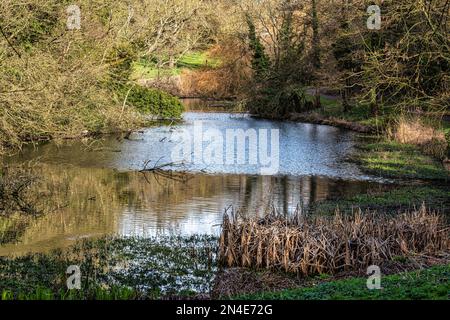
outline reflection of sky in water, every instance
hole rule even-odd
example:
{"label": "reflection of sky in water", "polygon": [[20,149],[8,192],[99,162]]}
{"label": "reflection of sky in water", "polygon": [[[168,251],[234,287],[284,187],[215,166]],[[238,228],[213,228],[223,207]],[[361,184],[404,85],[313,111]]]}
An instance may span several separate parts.
{"label": "reflection of sky in water", "polygon": [[[223,214],[226,208],[238,210],[246,214],[262,216],[272,207],[282,213],[293,213],[301,203],[305,207],[314,202],[356,193],[364,190],[373,184],[364,182],[348,182],[318,177],[293,177],[229,176],[227,180],[220,180],[221,184],[212,195],[206,196],[199,195],[194,193],[187,197],[180,203],[169,203],[163,199],[151,203],[141,204],[132,208],[127,207],[120,213],[117,233],[126,236],[154,236],[160,234],[173,234],[192,235],[197,233],[208,234],[218,234]],[[214,179],[213,176],[203,175],[203,179]],[[200,183],[194,179],[188,182],[195,184]]]}
{"label": "reflection of sky in water", "polygon": [[117,233],[123,236],[132,236],[149,237],[159,235],[163,235],[180,234],[184,235],[205,234],[218,234],[221,221],[221,217],[210,210],[202,210],[202,208],[198,208],[196,214],[191,213],[184,217],[168,217],[162,221],[160,220],[153,219],[151,213],[140,211],[132,211],[126,210],[122,213]]}
{"label": "reflection of sky in water", "polygon": [[[62,144],[48,143],[35,149],[28,147],[20,157],[12,158],[12,161],[38,158],[45,163],[64,164],[89,167],[114,168],[120,170],[139,170],[143,168],[145,162],[150,160],[150,166],[156,163],[163,164],[172,162],[172,150],[176,147],[177,143],[171,139],[174,133],[185,131],[193,133],[195,121],[202,121],[204,131],[211,129],[218,129],[225,136],[226,129],[254,129],[258,132],[262,129],[278,129],[280,133],[280,150],[279,154],[280,164],[279,175],[317,175],[347,179],[367,180],[372,178],[362,173],[355,164],[345,160],[353,150],[355,137],[354,133],[328,126],[288,122],[282,122],[254,119],[244,115],[236,115],[224,113],[185,113],[185,123],[176,125],[150,128],[145,129],[139,133],[133,133],[129,139],[120,139],[116,137],[109,137],[93,142],[66,142]],[[191,172],[205,172],[213,174],[260,174],[260,166],[251,165],[247,163],[242,165],[206,165],[202,163],[187,163],[183,166],[171,166],[172,170],[187,170]]]}
{"label": "reflection of sky in water", "polygon": [[[131,136],[131,141],[108,136],[101,141],[69,141],[58,144],[54,142],[44,144],[36,148],[27,147],[22,154],[8,159],[12,163],[38,159],[43,165],[35,172],[47,185],[43,189],[61,188],[62,202],[68,204],[55,212],[37,220],[25,230],[18,244],[0,247],[0,255],[13,252],[45,250],[72,244],[76,239],[111,234],[130,236],[151,236],[159,234],[217,234],[224,210],[230,206],[241,209],[247,214],[262,216],[271,206],[284,213],[293,212],[299,204],[308,205],[315,201],[341,197],[362,192],[377,184],[360,172],[356,166],[344,160],[353,149],[355,134],[332,127],[297,123],[284,123],[252,119],[244,115],[233,115],[221,113],[187,113],[183,125],[150,128]],[[281,133],[280,148],[281,173],[276,176],[257,176],[258,168],[247,166],[216,166],[207,168],[210,175],[198,172],[205,167],[187,165],[191,179],[185,184],[159,178],[149,177],[150,185],[140,173],[128,170],[141,169],[144,162],[148,160],[155,161],[170,154],[170,137],[173,132],[183,129],[192,130],[192,122],[201,119],[205,128],[217,128],[221,130],[237,128],[244,129],[250,128],[279,129]]]}

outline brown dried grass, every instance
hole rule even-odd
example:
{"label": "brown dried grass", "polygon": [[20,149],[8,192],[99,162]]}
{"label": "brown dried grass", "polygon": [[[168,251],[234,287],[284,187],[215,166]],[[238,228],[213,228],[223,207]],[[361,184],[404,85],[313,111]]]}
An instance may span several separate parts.
{"label": "brown dried grass", "polygon": [[401,143],[419,146],[426,154],[433,156],[439,159],[444,159],[446,155],[448,144],[446,140],[445,133],[434,126],[427,123],[424,120],[417,117],[408,117],[402,116],[396,121],[394,129],[390,129],[389,135],[392,139]]}
{"label": "brown dried grass", "polygon": [[252,75],[252,71],[250,67],[251,63],[246,47],[239,41],[231,39],[224,39],[222,43],[214,46],[208,52],[209,56],[220,61],[220,65],[213,68],[206,67],[198,70],[184,70],[181,77],[181,94],[185,96],[201,96],[219,98],[239,97],[243,95],[250,80]]}
{"label": "brown dried grass", "polygon": [[223,266],[279,270],[305,275],[322,274],[335,274],[340,272],[365,269],[371,265],[391,261],[394,257],[423,255],[436,256],[450,249],[449,228],[443,216],[428,211],[423,205],[419,210],[394,216],[381,215],[374,212],[363,213],[360,209],[351,215],[341,215],[338,210],[333,217],[309,217],[304,215],[299,211],[288,218],[272,212],[263,219],[243,217],[235,212],[224,215],[219,247],[219,260]]}

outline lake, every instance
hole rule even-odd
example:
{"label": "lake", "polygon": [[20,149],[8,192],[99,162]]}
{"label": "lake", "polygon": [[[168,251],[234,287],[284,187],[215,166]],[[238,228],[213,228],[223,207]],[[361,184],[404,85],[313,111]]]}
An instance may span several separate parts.
{"label": "lake", "polygon": [[[35,146],[28,146],[19,154],[6,160],[11,164],[27,164],[40,181],[35,190],[38,195],[38,206],[48,213],[24,225],[16,243],[0,246],[0,255],[19,254],[31,251],[45,251],[73,244],[78,239],[109,235],[134,236],[218,234],[224,210],[233,208],[247,214],[264,215],[271,207],[287,214],[294,211],[299,206],[307,207],[318,201],[345,197],[364,192],[385,182],[362,172],[349,158],[355,150],[359,138],[355,133],[328,126],[256,119],[244,114],[217,112],[185,112],[183,122],[145,128],[128,136],[113,135],[94,140],[48,142]],[[262,153],[272,156],[277,153],[278,163],[275,172],[262,175],[260,157],[251,163],[250,155],[263,149],[261,136],[267,139],[267,149]],[[180,147],[179,137],[192,134],[192,139],[186,146],[184,161],[174,161],[174,150]],[[227,131],[236,133],[234,151],[236,163],[227,163]],[[206,158],[205,150],[216,142],[212,155],[216,162],[198,161]],[[195,143],[196,133],[217,138]],[[239,152],[243,152],[242,163],[238,164]],[[243,133],[248,135],[247,140],[241,137]],[[146,167],[150,172],[141,172]]]}

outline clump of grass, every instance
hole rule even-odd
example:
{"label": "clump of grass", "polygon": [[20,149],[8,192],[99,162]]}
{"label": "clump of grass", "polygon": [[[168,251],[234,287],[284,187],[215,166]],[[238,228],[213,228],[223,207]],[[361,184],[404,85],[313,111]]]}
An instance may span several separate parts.
{"label": "clump of grass", "polygon": [[141,87],[142,86],[134,86],[126,89],[130,91],[128,93],[127,102],[141,112],[145,114],[150,114],[165,119],[177,119],[181,118],[182,113],[185,109],[178,98],[158,89]]}
{"label": "clump of grass", "polygon": [[219,260],[221,264],[230,267],[268,268],[307,276],[317,274],[335,274],[339,272],[365,269],[370,265],[392,260],[394,256],[437,255],[450,249],[450,243],[448,235],[449,229],[445,222],[444,217],[428,211],[423,207],[419,210],[394,216],[390,216],[368,212],[364,214],[359,210],[352,215],[343,215],[336,211],[335,217],[326,217],[322,216],[308,217],[299,212],[287,217],[274,212],[269,214],[264,219],[241,217],[238,213],[225,214],[219,246]]}
{"label": "clump of grass", "polygon": [[402,116],[397,120],[393,129],[388,130],[388,134],[392,139],[401,143],[419,146],[426,154],[433,156],[439,159],[443,159],[447,156],[448,143],[447,143],[444,131],[439,129],[432,125],[427,123],[422,119],[418,118],[409,118]]}

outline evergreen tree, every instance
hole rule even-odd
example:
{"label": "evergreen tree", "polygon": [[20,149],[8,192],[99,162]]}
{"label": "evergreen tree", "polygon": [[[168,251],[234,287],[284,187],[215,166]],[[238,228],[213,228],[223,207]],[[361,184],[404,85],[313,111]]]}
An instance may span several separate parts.
{"label": "evergreen tree", "polygon": [[270,66],[270,60],[266,54],[263,46],[257,34],[256,33],[256,29],[252,19],[248,14],[247,17],[247,22],[249,30],[249,45],[251,49],[253,54],[252,61],[252,67],[255,73],[255,80],[262,80],[266,77],[268,70]]}

